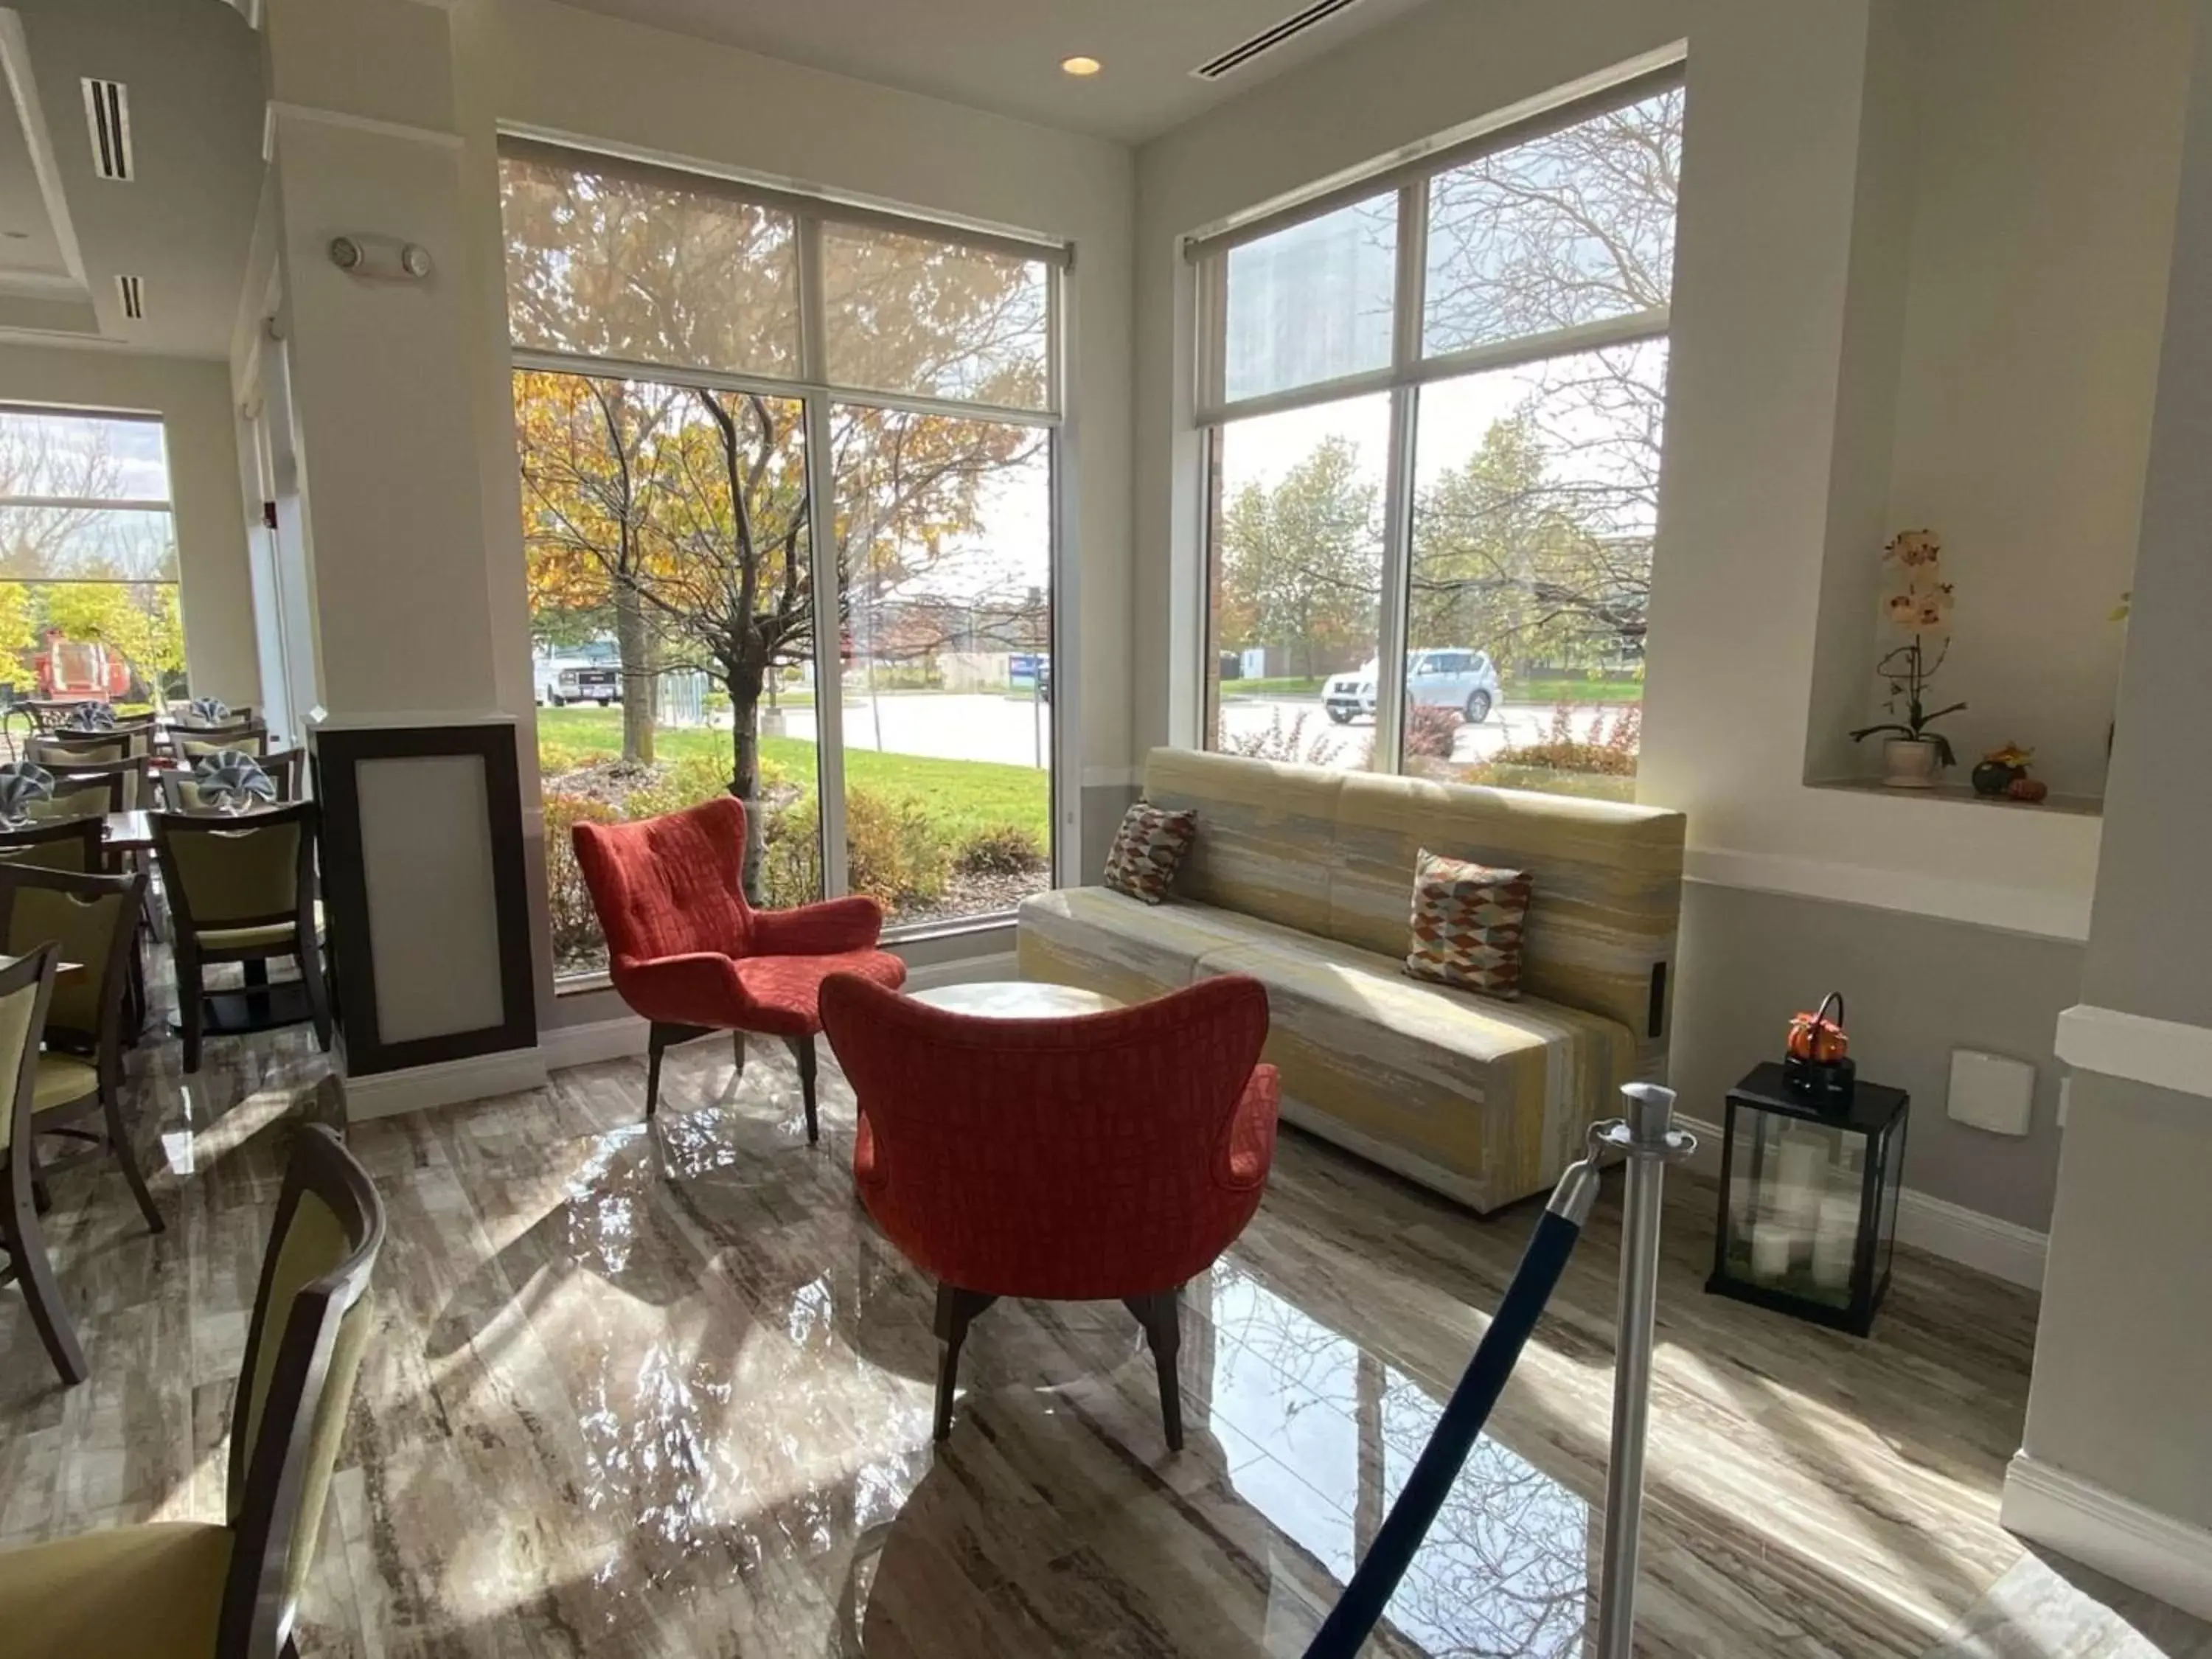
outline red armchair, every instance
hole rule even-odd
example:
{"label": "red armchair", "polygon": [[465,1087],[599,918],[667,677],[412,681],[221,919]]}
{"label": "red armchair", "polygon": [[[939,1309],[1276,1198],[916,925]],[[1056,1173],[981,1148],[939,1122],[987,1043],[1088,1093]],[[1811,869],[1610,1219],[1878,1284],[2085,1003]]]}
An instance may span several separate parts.
{"label": "red armchair", "polygon": [[778,911],[754,909],[744,895],[742,878],[747,825],[743,805],[726,796],[681,811],[629,823],[574,825],[574,848],[609,947],[612,984],[630,1008],[650,1021],[647,1114],[653,1115],[665,1048],[720,1030],[737,1031],[740,1064],[745,1031],[780,1036],[791,1046],[799,1069],[809,1142],[818,1140],[814,1034],[821,1029],[817,996],[826,976],[843,973],[888,988],[902,985],[906,969],[900,958],[878,949],[882,913],[874,900],[854,896]]}
{"label": "red armchair", "polygon": [[933,1009],[852,975],[825,981],[819,1000],[824,1030],[860,1105],[854,1170],[860,1198],[884,1231],[917,1267],[939,1280],[935,1327],[940,1346],[934,1435],[949,1433],[960,1349],[970,1322],[1000,1297],[1123,1301],[1143,1327],[1156,1361],[1168,1445],[1180,1450],[1183,1438],[1176,1366],[1182,1286],[1226,1249],[1255,1213],[1273,1158],[1279,1090],[1274,1067],[1259,1062],[1269,1022],[1265,988],[1242,975],[1212,979],[1137,1007],[1057,1020],[992,1019]]}

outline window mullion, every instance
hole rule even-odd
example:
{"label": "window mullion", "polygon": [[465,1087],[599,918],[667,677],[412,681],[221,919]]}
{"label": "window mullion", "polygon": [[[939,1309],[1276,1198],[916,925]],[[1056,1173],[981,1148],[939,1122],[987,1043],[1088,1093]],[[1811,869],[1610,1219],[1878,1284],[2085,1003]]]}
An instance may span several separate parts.
{"label": "window mullion", "polygon": [[[809,559],[812,601],[818,849],[824,897],[843,896],[848,890],[848,865],[845,829],[844,756],[842,739],[842,649],[841,574],[835,544],[834,473],[829,399],[815,392],[804,399],[805,428],[805,467],[807,486]],[[811,380],[822,379],[826,357],[820,220],[803,215],[798,223],[801,367]]]}
{"label": "window mullion", "polygon": [[1386,464],[1375,731],[1369,766],[1377,771],[1398,771],[1402,763],[1413,490],[1413,431],[1417,392],[1402,382],[1419,357],[1421,341],[1422,296],[1425,264],[1426,182],[1419,179],[1400,189],[1393,313],[1393,378],[1401,381],[1390,392],[1390,425]]}

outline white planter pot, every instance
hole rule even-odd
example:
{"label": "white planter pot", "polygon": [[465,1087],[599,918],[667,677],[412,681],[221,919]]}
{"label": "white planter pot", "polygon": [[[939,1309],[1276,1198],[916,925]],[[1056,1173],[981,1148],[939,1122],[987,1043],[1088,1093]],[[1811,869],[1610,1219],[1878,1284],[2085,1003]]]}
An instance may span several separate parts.
{"label": "white planter pot", "polygon": [[1891,787],[1920,789],[1934,788],[1940,769],[1940,748],[1934,740],[1923,738],[1890,738],[1884,742],[1885,785]]}

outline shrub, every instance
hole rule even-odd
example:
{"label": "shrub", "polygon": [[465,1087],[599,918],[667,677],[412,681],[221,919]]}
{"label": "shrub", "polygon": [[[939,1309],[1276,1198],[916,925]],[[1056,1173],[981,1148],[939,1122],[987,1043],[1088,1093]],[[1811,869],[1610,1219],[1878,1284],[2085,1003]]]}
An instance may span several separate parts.
{"label": "shrub", "polygon": [[588,798],[554,793],[544,798],[543,811],[551,944],[556,963],[566,966],[601,958],[605,947],[599,921],[574,850],[571,830],[577,822],[604,823],[620,821],[623,814],[614,806]]}
{"label": "shrub", "polygon": [[1038,836],[1021,825],[1005,823],[974,833],[957,848],[953,866],[962,874],[975,876],[1012,876],[1026,874],[1043,867],[1048,859]]}
{"label": "shrub", "polygon": [[1573,730],[1573,708],[1563,702],[1555,709],[1549,732],[1539,742],[1503,749],[1493,758],[1497,763],[1527,769],[1540,769],[1632,778],[1636,773],[1640,744],[1641,704],[1624,704],[1597,716],[1586,736],[1577,736]]}
{"label": "shrub", "polygon": [[1364,764],[1364,757],[1354,760],[1347,754],[1352,740],[1335,738],[1324,732],[1308,739],[1304,734],[1309,714],[1301,711],[1285,726],[1279,707],[1273,713],[1268,727],[1243,735],[1221,732],[1218,750],[1224,754],[1282,763],[1292,763],[1326,767],[1343,763],[1356,765]]}
{"label": "shrub", "polygon": [[948,836],[932,819],[924,804],[909,797],[891,797],[848,787],[846,803],[848,878],[851,890],[875,897],[889,910],[915,902],[930,903],[941,897],[951,872],[952,851]]}
{"label": "shrub", "polygon": [[1449,760],[1452,757],[1462,720],[1461,712],[1455,708],[1422,704],[1409,704],[1407,710],[1404,735],[1405,754],[1410,758]]}
{"label": "shrub", "polygon": [[731,770],[730,763],[714,755],[692,755],[658,766],[650,779],[628,793],[623,800],[624,816],[633,819],[653,817],[689,807],[727,793]]}
{"label": "shrub", "polygon": [[[954,862],[949,838],[932,820],[925,804],[908,797],[888,797],[866,789],[848,787],[846,803],[848,886],[852,892],[873,897],[889,911],[942,897]],[[817,806],[811,795],[771,816],[766,827],[763,883],[769,903],[778,907],[806,902],[819,894],[819,878],[815,861]]]}

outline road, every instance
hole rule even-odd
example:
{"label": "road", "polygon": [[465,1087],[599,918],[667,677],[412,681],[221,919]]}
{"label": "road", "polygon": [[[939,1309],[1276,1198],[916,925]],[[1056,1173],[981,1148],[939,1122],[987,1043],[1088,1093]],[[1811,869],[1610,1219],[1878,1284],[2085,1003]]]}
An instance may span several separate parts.
{"label": "road", "polygon": [[[928,757],[1033,765],[1049,752],[1049,713],[1023,696],[947,693],[849,697],[843,711],[847,746]],[[1231,738],[1252,737],[1279,726],[1287,735],[1296,730],[1298,753],[1328,764],[1358,764],[1372,740],[1373,725],[1365,720],[1340,727],[1328,720],[1317,696],[1231,699],[1223,706],[1223,724]],[[1549,732],[1555,713],[1551,704],[1509,702],[1499,705],[1481,726],[1460,725],[1453,759],[1463,763],[1487,758],[1508,745],[1534,742]],[[785,736],[811,741],[817,736],[814,710],[806,708],[785,711]],[[1606,710],[1578,708],[1574,716],[1577,734],[1584,736]]]}

